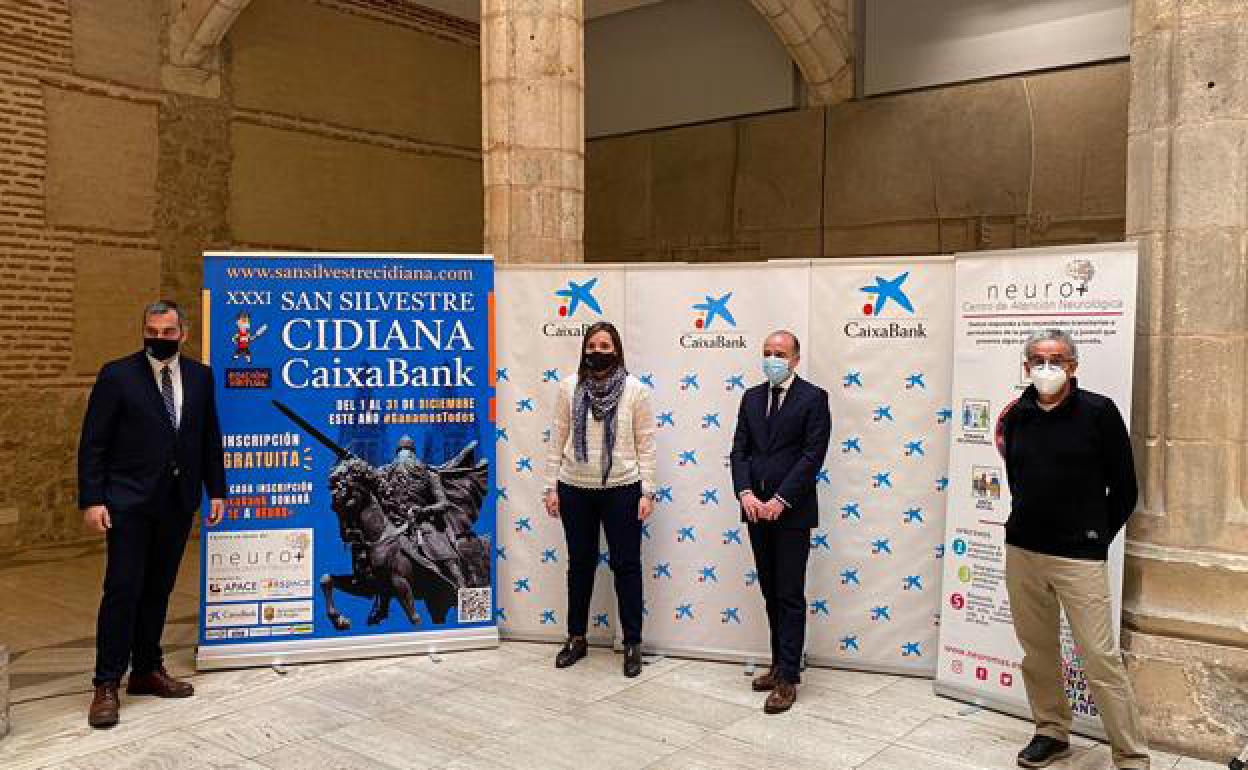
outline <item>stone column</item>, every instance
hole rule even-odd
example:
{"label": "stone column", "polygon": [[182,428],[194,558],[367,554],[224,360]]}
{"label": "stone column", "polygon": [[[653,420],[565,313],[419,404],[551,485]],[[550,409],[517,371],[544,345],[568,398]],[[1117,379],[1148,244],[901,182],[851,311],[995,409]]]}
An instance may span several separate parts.
{"label": "stone column", "polygon": [[1243,0],[1136,0],[1134,8],[1129,146],[1127,233],[1142,245],[1133,430],[1143,497],[1129,531],[1125,600],[1125,639],[1139,696],[1154,746],[1225,761],[1248,740],[1248,525],[1248,165],[1248,4]]}
{"label": "stone column", "polygon": [[481,39],[482,119],[485,214],[485,249],[501,262],[577,262],[583,260],[584,158],[583,0],[482,0]]}

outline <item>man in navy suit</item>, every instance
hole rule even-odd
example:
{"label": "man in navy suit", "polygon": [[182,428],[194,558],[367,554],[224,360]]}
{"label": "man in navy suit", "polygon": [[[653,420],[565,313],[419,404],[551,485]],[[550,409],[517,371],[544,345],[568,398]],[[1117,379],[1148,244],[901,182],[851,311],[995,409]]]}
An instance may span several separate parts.
{"label": "man in navy suit", "polygon": [[187,338],[187,320],[173,302],[163,301],[146,306],[143,318],[144,350],[104,365],[91,391],[78,448],[79,502],[87,528],[107,536],[107,564],[97,624],[97,655],[93,699],[87,720],[94,727],[109,727],[119,722],[119,680],[130,670],[127,694],[185,698],[193,694],[193,687],[166,674],[160,643],[169,600],[192,521],[204,490],[211,499],[210,524],[221,520],[226,489],[221,433],[216,412],[212,372],[207,366],[179,355],[179,345]]}
{"label": "man in navy suit", "polygon": [[831,426],[827,392],[796,376],[795,369],[800,358],[800,344],[794,333],[778,330],[766,338],[763,349],[763,369],[768,381],[748,389],[743,395],[738,415],[731,457],[734,489],[746,521],[770,628],[772,664],[769,670],[752,681],[753,690],[769,692],[763,710],[770,715],[787,711],[795,701],[804,644],[806,609],[804,590],[811,531],[818,523],[816,479],[828,448]]}

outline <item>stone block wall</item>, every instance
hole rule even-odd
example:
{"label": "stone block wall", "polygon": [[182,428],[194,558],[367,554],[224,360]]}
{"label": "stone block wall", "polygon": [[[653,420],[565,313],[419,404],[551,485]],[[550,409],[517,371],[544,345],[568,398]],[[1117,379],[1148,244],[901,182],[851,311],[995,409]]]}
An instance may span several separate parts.
{"label": "stone block wall", "polygon": [[1126,125],[1130,70],[1126,62],[993,81],[591,141],[587,145],[586,260],[705,261],[884,254],[916,254],[1122,240],[1126,206]]}
{"label": "stone block wall", "polygon": [[[254,0],[235,23],[220,52],[221,89],[216,97],[183,93],[164,77],[171,21],[181,3],[174,0],[26,0],[0,4],[0,471],[0,551],[75,540],[83,537],[76,505],[76,441],[89,387],[101,363],[139,348],[141,305],[157,298],[173,298],[199,317],[202,251],[228,248],[270,248],[480,251],[482,239],[478,28],[403,0]],[[196,355],[199,329],[193,329],[188,347]]]}

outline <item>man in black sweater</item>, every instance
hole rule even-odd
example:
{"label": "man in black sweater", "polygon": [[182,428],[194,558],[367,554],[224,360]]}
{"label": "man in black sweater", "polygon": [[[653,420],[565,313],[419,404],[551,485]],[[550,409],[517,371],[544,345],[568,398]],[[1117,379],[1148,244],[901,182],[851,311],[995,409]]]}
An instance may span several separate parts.
{"label": "man in black sweater", "polygon": [[1080,389],[1073,376],[1078,363],[1075,342],[1060,329],[1034,333],[1025,344],[1026,369],[1033,384],[1002,414],[997,427],[998,446],[1004,455],[1013,508],[1006,526],[1006,580],[1016,634],[1024,652],[1022,675],[1036,726],[1035,738],[1018,755],[1019,766],[1041,768],[1070,754],[1069,737],[1073,712],[1064,689],[1058,611],[1064,609],[1081,654],[1081,663],[1110,741],[1115,768],[1149,768],[1148,747],[1114,630],[1106,560],[1109,547],[1134,510],[1138,494],[1129,435],[1120,412],[1110,398]]}

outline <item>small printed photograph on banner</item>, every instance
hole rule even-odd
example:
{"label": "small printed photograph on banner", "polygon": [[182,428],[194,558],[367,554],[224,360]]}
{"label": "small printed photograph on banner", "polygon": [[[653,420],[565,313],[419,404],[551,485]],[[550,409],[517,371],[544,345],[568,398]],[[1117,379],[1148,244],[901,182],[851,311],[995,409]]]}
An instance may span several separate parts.
{"label": "small printed photograph on banner", "polygon": [[1000,500],[1002,491],[1001,472],[1000,467],[982,466],[973,466],[971,484],[972,494],[975,498],[985,500]]}
{"label": "small printed photograph on banner", "polygon": [[967,432],[984,433],[990,431],[990,414],[991,406],[990,401],[978,399],[965,399],[962,403],[962,429]]}
{"label": "small printed photograph on banner", "polygon": [[492,616],[492,589],[488,587],[480,588],[461,588],[458,592],[458,599],[457,614],[459,622],[485,622],[490,620]]}

